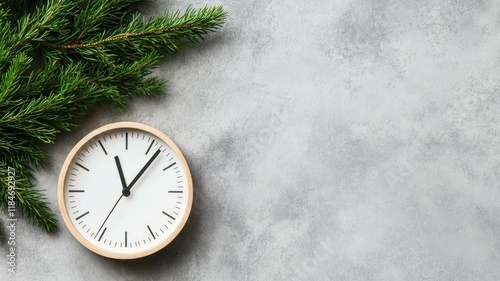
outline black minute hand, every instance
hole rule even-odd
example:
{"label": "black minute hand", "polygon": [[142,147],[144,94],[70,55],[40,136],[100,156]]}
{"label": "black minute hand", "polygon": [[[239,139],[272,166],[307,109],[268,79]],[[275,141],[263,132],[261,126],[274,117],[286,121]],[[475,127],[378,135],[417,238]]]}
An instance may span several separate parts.
{"label": "black minute hand", "polygon": [[130,190],[138,180],[151,164],[159,154],[162,151],[158,150],[157,150],[154,155],[153,155],[139,172],[129,185],[125,188],[122,189],[122,192],[123,196],[129,196],[130,194]]}

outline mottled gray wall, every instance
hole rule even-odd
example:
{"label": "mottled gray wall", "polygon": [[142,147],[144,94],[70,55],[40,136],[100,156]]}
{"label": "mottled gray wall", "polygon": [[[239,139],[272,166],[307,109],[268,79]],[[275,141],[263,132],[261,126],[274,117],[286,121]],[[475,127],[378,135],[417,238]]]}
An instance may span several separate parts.
{"label": "mottled gray wall", "polygon": [[412,1],[364,0],[298,1],[165,1],[147,7],[149,12],[167,8],[173,9],[222,3],[230,14],[225,28],[204,43],[162,64],[156,74],[171,81],[166,94],[154,100],[136,99],[125,112],[94,112],[76,132],[60,136],[56,145],[47,147],[51,157],[50,166],[37,173],[38,186],[46,190],[53,209],[58,211],[56,189],[58,173],[67,153],[80,138],[98,126],[114,121],[129,120],[153,125],[171,137],[183,151],[191,167],[196,191],[194,209],[189,222],[179,237],[160,253],[138,261],[115,261],[97,256],[79,245],[62,224],[59,233],[47,235],[23,222],[18,225],[18,272],[12,276],[5,270],[0,271],[0,280],[173,280],[182,278],[195,280],[500,280],[500,101],[500,22],[498,1],[442,0]]}

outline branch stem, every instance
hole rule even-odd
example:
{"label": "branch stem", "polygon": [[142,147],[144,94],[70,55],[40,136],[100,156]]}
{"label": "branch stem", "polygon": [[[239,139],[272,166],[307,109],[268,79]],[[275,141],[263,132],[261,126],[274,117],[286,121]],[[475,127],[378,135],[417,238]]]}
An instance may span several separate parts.
{"label": "branch stem", "polygon": [[107,43],[118,42],[122,40],[130,38],[146,36],[150,35],[165,34],[171,32],[177,31],[190,28],[197,25],[193,23],[191,24],[185,25],[173,28],[164,29],[160,29],[135,33],[126,33],[119,35],[96,41],[90,43],[80,44],[63,45],[55,44],[47,42],[38,42],[43,45],[59,49],[68,50],[72,50],[85,48],[94,47]]}

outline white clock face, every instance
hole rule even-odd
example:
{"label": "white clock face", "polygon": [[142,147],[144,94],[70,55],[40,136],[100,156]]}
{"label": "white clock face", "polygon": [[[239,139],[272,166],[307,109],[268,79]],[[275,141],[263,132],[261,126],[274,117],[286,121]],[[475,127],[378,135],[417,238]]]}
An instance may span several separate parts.
{"label": "white clock face", "polygon": [[190,212],[192,201],[192,183],[190,173],[184,158],[173,142],[157,130],[141,124],[126,122],[107,125],[91,133],[76,145],[69,155],[62,170],[59,185],[59,197],[62,214],[67,226],[75,237],[85,246],[96,253],[109,257],[123,259],[141,257],[156,252],[168,244],[177,235],[184,225]]}

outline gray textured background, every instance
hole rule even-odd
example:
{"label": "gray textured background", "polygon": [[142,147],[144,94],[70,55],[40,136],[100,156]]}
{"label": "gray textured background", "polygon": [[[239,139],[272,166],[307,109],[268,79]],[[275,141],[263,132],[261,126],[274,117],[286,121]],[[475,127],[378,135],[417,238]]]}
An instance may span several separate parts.
{"label": "gray textured background", "polygon": [[60,220],[61,231],[50,236],[21,221],[18,226],[18,272],[13,276],[5,270],[0,271],[0,280],[155,280],[162,279],[225,280],[500,280],[500,90],[500,1],[442,0],[428,1],[351,0],[313,1],[160,1],[146,10],[183,9],[191,2],[196,8],[208,4],[223,4],[230,14],[226,26],[205,42],[162,64],[156,74],[171,81],[166,94],[154,100],[134,99],[126,112],[96,112],[84,120],[83,126],[73,133],[60,136],[56,145],[47,147],[51,157],[50,166],[36,174],[39,187],[46,190],[53,209],[58,212],[56,185],[62,162],[73,145],[88,132],[110,122],[127,120],[151,124],[169,135],[184,152],[192,171],[196,194],[193,213],[188,224],[178,238],[160,253],[138,261],[116,261],[97,256],[79,245]]}

